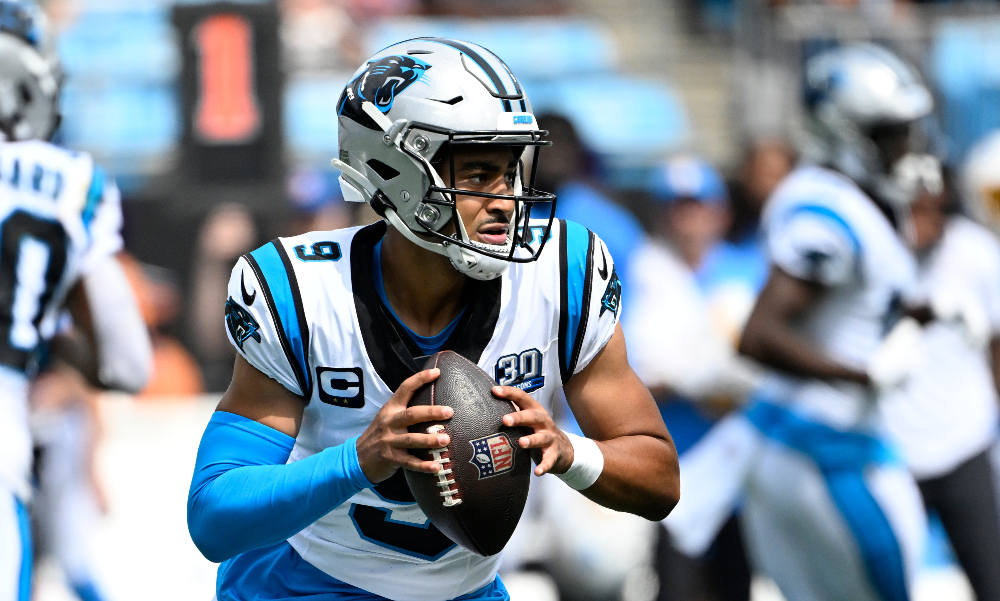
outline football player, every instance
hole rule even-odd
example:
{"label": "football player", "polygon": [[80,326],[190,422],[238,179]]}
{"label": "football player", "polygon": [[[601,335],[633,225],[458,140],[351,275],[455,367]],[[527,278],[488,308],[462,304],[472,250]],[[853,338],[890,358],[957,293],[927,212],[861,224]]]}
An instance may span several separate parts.
{"label": "football player", "polygon": [[1000,138],[994,138],[973,149],[965,169],[967,185],[966,206],[981,224],[956,213],[959,206],[944,184],[940,168],[931,156],[920,196],[912,207],[920,286],[938,317],[949,316],[923,328],[923,359],[906,384],[880,404],[889,431],[899,443],[901,452],[917,481],[926,506],[937,513],[977,599],[1000,599],[1000,524],[994,462],[990,452],[996,440],[998,423],[997,390],[1000,362],[1000,243],[984,225],[1000,230],[996,218],[996,193],[1000,179]]}
{"label": "football player", "polygon": [[[447,434],[408,434],[408,425],[451,417],[450,407],[406,407],[414,390],[438,377],[437,370],[419,371],[423,357],[447,348],[464,355],[496,378],[494,394],[519,406],[503,422],[533,429],[517,443],[534,451],[536,476],[551,472],[601,505],[652,519],[662,519],[678,500],[678,468],[674,447],[650,395],[628,365],[619,321],[621,287],[612,257],[598,237],[575,223],[553,220],[554,196],[532,188],[536,152],[544,142],[521,86],[501,60],[481,46],[449,39],[419,38],[389,46],[360,66],[338,103],[341,183],[346,199],[368,202],[385,220],[366,227],[312,233],[274,241],[242,257],[233,269],[226,309],[228,332],[238,352],[233,380],[203,435],[188,502],[188,523],[193,540],[207,558],[220,562],[217,599],[395,599],[411,601],[509,598],[496,574],[500,556],[480,557],[454,544],[430,523],[411,497],[401,468],[434,473],[438,464],[418,460],[407,450],[447,445]],[[562,388],[586,437],[568,435],[556,427],[547,409]]]}
{"label": "football player", "polygon": [[760,401],[746,414],[765,439],[749,472],[743,516],[753,563],[773,578],[789,600],[909,600],[914,569],[919,559],[925,523],[919,493],[905,466],[887,447],[877,408],[880,391],[900,383],[912,368],[921,327],[902,311],[904,304],[916,304],[914,259],[895,228],[908,230],[913,189],[900,174],[912,166],[915,122],[931,112],[932,97],[912,68],[886,49],[865,43],[825,51],[808,60],[805,67],[806,100],[818,161],[795,169],[776,189],[765,208],[764,227],[771,272],[741,337],[741,351],[774,369],[759,389]]}
{"label": "football player", "polygon": [[0,522],[0,601],[26,600],[29,594],[31,557],[26,506],[30,493],[29,480],[32,447],[27,415],[27,390],[40,347],[53,336],[60,307],[67,307],[86,340],[84,355],[94,358],[86,372],[93,383],[137,392],[149,378],[151,353],[148,336],[115,253],[122,247],[120,198],[115,184],[87,154],[65,150],[47,142],[60,121],[57,108],[61,69],[44,34],[44,20],[38,8],[30,3],[1,1],[0,6],[0,250]]}

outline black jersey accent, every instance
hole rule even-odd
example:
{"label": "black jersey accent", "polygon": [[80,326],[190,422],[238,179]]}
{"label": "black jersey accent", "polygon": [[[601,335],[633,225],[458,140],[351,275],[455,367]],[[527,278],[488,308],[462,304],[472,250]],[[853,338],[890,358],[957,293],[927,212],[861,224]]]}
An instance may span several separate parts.
{"label": "black jersey accent", "polygon": [[572,355],[569,364],[569,373],[570,377],[575,373],[588,325],[590,309],[590,301],[592,293],[594,264],[594,255],[595,235],[592,231],[588,231],[589,236],[585,272],[584,289],[582,299],[581,316],[576,338],[574,343]]}
{"label": "black jersey accent", "polygon": [[567,236],[565,220],[559,218],[559,267],[560,289],[560,305],[558,339],[557,344],[559,355],[559,361],[561,380],[564,385],[567,381],[571,373],[568,369],[569,359],[566,355],[563,342],[566,338],[569,325],[568,296]]}
{"label": "black jersey accent", "polygon": [[[351,245],[351,274],[356,313],[367,354],[378,375],[391,390],[396,390],[403,381],[418,371],[423,365],[423,354],[378,296],[373,279],[373,258],[374,246],[385,234],[386,226],[383,221],[357,231]],[[466,308],[454,331],[441,349],[455,351],[476,364],[493,336],[499,316],[502,278],[485,282],[468,279],[465,289]]]}
{"label": "black jersey accent", "polygon": [[[390,389],[395,391],[403,381],[419,371],[423,363],[422,353],[379,297],[373,279],[373,257],[375,245],[387,232],[385,222],[379,222],[356,232],[351,245],[351,274],[356,313],[366,352],[377,374]],[[492,338],[499,317],[500,305],[501,277],[489,282],[468,281],[466,287],[467,307],[455,329],[442,348],[455,351],[477,364],[486,346]],[[391,501],[405,503],[415,502],[400,469],[393,476],[376,486],[378,493]]]}
{"label": "black jersey accent", "polygon": [[275,302],[271,290],[260,266],[250,252],[242,255],[253,271],[264,295],[264,300],[272,319],[282,348],[300,387],[302,399],[308,404],[309,398],[306,394],[308,387],[304,376],[292,349],[291,344],[287,337],[279,315],[275,307]]}
{"label": "black jersey accent", "polygon": [[[271,242],[275,247],[286,271],[293,300],[301,336],[302,336],[304,370],[300,369],[302,381],[306,384],[303,390],[307,401],[311,399],[313,383],[309,366],[310,362],[309,357],[310,352],[311,332],[308,321],[305,316],[301,293],[291,261],[283,245],[276,239]],[[292,367],[298,367],[297,361]],[[299,377],[298,370],[295,376]]]}
{"label": "black jersey accent", "polygon": [[559,220],[559,250],[560,308],[558,344],[560,372],[563,385],[567,383],[574,373],[579,359],[588,326],[590,305],[593,283],[595,234],[587,230],[588,238],[582,295],[579,308],[580,316],[572,347],[566,346],[567,339],[571,336],[569,286],[568,228],[565,220]]}

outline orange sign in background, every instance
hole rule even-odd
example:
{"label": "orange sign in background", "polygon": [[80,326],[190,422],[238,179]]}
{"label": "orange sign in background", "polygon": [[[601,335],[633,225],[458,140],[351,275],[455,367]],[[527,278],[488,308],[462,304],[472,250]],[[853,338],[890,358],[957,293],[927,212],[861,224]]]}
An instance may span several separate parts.
{"label": "orange sign in background", "polygon": [[204,142],[221,144],[246,142],[259,134],[261,127],[261,114],[255,92],[253,60],[253,28],[246,18],[237,14],[225,13],[209,16],[194,28],[192,38],[197,49],[199,65],[199,95],[196,106],[194,131]]}

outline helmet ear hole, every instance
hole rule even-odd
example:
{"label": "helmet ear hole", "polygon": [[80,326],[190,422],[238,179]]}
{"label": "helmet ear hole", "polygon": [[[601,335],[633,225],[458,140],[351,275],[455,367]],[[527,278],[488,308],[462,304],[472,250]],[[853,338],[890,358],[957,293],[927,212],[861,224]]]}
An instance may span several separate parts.
{"label": "helmet ear hole", "polygon": [[18,91],[19,91],[22,102],[26,104],[30,103],[32,100],[32,95],[31,91],[25,82],[21,82],[18,87]]}
{"label": "helmet ear hole", "polygon": [[374,158],[368,160],[366,164],[384,181],[388,182],[400,175],[399,171],[387,164]]}

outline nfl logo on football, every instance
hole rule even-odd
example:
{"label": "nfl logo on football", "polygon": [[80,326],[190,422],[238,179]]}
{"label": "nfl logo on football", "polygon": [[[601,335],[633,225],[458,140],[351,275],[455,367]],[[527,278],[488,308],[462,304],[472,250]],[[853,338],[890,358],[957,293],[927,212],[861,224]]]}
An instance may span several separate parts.
{"label": "nfl logo on football", "polygon": [[479,470],[479,479],[487,478],[510,471],[514,464],[514,450],[506,434],[498,434],[469,441],[473,448],[473,456],[470,462]]}

